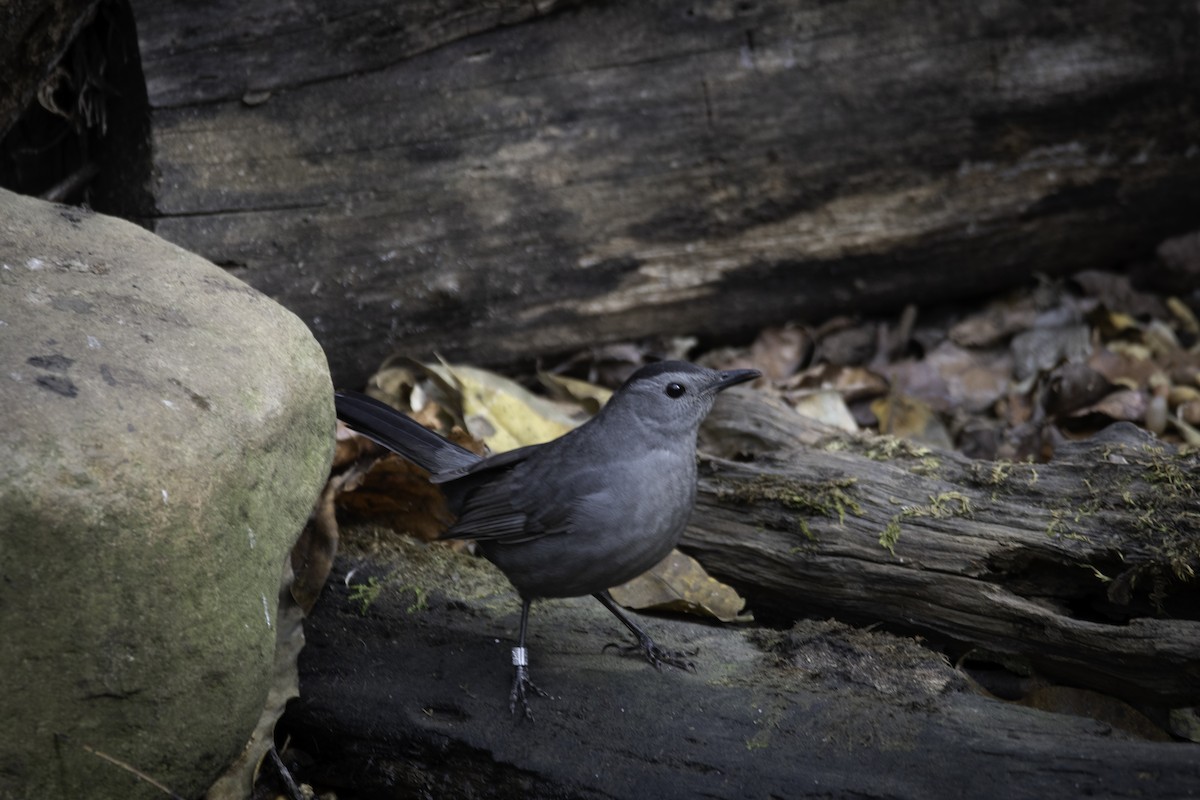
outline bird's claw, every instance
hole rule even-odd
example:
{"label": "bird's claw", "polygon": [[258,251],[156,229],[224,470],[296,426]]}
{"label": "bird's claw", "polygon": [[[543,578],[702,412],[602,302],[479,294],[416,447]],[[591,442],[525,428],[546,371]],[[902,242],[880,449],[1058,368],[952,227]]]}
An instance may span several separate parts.
{"label": "bird's claw", "polygon": [[514,676],[510,696],[510,711],[515,717],[519,703],[523,717],[531,722],[535,719],[527,698],[527,691],[531,691],[541,697],[551,697],[548,693],[536,686],[529,678],[528,667],[521,665],[514,667]]}
{"label": "bird's claw", "polygon": [[640,638],[637,644],[627,645],[619,645],[615,643],[609,643],[603,649],[616,648],[623,656],[642,655],[656,670],[660,670],[664,664],[683,670],[695,672],[695,664],[687,657],[696,653],[689,654],[679,651],[671,651],[662,648],[648,637]]}

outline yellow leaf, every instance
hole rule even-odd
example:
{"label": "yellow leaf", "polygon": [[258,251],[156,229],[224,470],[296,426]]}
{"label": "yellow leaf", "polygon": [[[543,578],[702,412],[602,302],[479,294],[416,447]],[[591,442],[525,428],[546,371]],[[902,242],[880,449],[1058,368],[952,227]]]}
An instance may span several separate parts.
{"label": "yellow leaf", "polygon": [[728,622],[736,620],[746,602],[735,590],[708,575],[698,561],[674,549],[665,559],[640,576],[610,591],[615,601],[624,606],[640,610],[652,609],[687,613]]}
{"label": "yellow leaf", "polygon": [[440,376],[461,393],[463,418],[470,433],[485,442],[493,454],[532,444],[542,443],[557,438],[577,426],[583,420],[573,417],[569,410],[558,404],[534,395],[512,380],[483,369],[459,365],[429,365],[429,370]]}

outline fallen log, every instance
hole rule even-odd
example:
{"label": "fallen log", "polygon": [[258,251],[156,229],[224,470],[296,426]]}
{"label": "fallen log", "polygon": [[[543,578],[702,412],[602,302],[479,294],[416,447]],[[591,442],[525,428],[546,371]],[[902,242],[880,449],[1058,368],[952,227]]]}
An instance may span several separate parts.
{"label": "fallen log", "polygon": [[1053,678],[1126,698],[1168,705],[1191,705],[1200,700],[1200,580],[1200,457],[1180,454],[1131,425],[1117,425],[1093,440],[1062,448],[1052,464],[984,463],[886,438],[857,437],[821,430],[789,410],[746,391],[723,399],[708,423],[709,440],[730,451],[755,452],[753,461],[706,460],[702,473],[698,506],[681,547],[715,575],[742,589],[758,613],[792,619],[821,614],[920,634],[947,645],[956,654],[991,661],[1018,660]]}
{"label": "fallen log", "polygon": [[318,3],[205,4],[132,0],[149,102],[145,173],[152,211],[137,197],[129,211],[161,235],[230,269],[305,318],[328,353],[338,383],[358,386],[393,349],[497,365],[567,352],[596,343],[664,333],[734,338],[773,322],[875,311],[986,293],[1044,274],[1114,266],[1147,256],[1165,236],[1192,230],[1200,200],[1200,107],[1192,101],[1200,73],[1200,10],[1189,4],[1117,5],[1097,0],[1033,8],[1028,3],[960,4],[932,12],[928,2],[864,0],[811,6],[787,2],[401,3],[359,0],[334,16]]}
{"label": "fallen log", "polygon": [[529,641],[532,677],[551,697],[534,698],[535,722],[516,724],[508,712],[509,654],[518,623],[518,600],[497,570],[485,561],[439,547],[388,544],[360,528],[306,626],[308,643],[300,658],[301,692],[281,721],[278,733],[296,778],[350,799],[410,796],[502,798],[790,797],[922,798],[1099,796],[1120,798],[1192,796],[1200,777],[1196,745],[1146,740],[1110,722],[1032,710],[969,692],[964,677],[913,640],[827,622],[805,621],[786,631],[675,620],[643,621],[663,644],[695,652],[695,672],[656,671],[644,662],[602,650],[626,633],[591,597],[535,604]]}

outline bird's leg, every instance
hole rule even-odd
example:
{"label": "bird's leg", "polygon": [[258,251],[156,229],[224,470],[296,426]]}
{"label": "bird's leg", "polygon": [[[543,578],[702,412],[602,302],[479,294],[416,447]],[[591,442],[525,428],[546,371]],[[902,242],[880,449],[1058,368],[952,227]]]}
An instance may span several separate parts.
{"label": "bird's leg", "polygon": [[[606,590],[592,595],[598,600],[611,612],[636,636],[638,643],[632,646],[620,648],[623,652],[630,653],[640,652],[656,669],[660,669],[663,663],[680,669],[694,670],[695,666],[687,657],[685,653],[665,650],[659,647],[648,634],[625,613]],[[618,645],[607,645],[614,647]]]}
{"label": "bird's leg", "polygon": [[510,697],[510,713],[516,714],[518,702],[521,707],[525,718],[532,721],[533,714],[527,700],[526,691],[530,690],[543,697],[550,696],[531,682],[529,675],[527,650],[525,645],[528,619],[532,600],[522,597],[522,608],[519,632],[518,645],[512,649],[512,661],[514,668],[514,674]]}

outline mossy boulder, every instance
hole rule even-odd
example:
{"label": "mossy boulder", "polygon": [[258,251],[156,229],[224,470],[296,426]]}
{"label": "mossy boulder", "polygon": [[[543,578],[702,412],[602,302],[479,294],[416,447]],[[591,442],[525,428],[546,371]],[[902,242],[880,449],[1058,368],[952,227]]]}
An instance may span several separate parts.
{"label": "mossy boulder", "polygon": [[304,324],[286,309],[205,261],[129,223],[0,191],[0,401],[6,422],[0,428],[0,631],[0,798],[161,797],[163,792],[104,757],[118,760],[186,797],[200,794],[244,746],[265,704],[275,638],[277,596],[285,557],[307,517],[328,468],[334,423],[330,381],[324,355]]}

